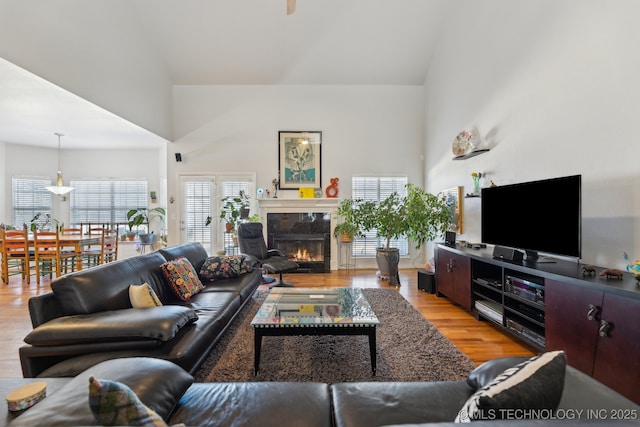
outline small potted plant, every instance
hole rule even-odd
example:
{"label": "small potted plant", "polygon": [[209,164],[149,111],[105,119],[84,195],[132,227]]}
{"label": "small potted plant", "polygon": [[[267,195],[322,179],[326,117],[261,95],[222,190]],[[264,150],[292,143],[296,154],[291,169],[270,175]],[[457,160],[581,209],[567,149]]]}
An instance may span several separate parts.
{"label": "small potted plant", "polygon": [[51,216],[49,213],[38,212],[33,217],[30,222],[29,231],[34,232],[40,230],[46,230],[50,229],[52,223],[54,223],[56,227],[62,227],[59,221]]}
{"label": "small potted plant", "polygon": [[225,223],[227,232],[232,232],[236,229],[240,222],[241,215],[239,205],[242,200],[238,197],[233,197],[229,196],[222,199],[222,205],[219,216],[221,221]]}
{"label": "small potted plant", "polygon": [[[130,234],[133,233],[133,227],[138,227],[141,225],[146,225],[149,229],[150,221],[154,218],[158,218],[161,222],[166,214],[166,210],[160,206],[152,209],[144,208],[140,208],[132,209],[127,212],[127,217]],[[154,235],[152,231],[147,233],[139,233],[140,243],[148,244],[153,242]],[[129,240],[133,240],[131,236]]]}
{"label": "small potted plant", "polygon": [[341,221],[334,229],[334,236],[338,239],[345,243],[352,242],[355,237],[363,237],[358,210],[361,200],[343,199],[340,203],[337,211],[338,215],[341,219]]}

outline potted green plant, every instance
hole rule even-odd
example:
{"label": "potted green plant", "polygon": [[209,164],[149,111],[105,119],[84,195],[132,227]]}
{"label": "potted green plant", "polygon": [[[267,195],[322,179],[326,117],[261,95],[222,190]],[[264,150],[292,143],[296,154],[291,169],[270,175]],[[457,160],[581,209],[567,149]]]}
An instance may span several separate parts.
{"label": "potted green plant", "polygon": [[51,216],[49,213],[38,212],[34,216],[30,221],[29,230],[33,232],[40,230],[45,230],[49,229],[52,223],[55,224],[55,227],[62,227],[59,221]]}
{"label": "potted green plant", "polygon": [[406,184],[406,196],[401,196],[396,191],[380,202],[363,202],[358,209],[359,218],[363,230],[376,230],[377,236],[386,238],[386,246],[377,249],[376,259],[382,275],[388,275],[390,284],[398,285],[397,268],[399,260],[399,249],[391,247],[391,240],[405,236],[415,244],[416,250],[428,241],[432,241],[447,230],[451,224],[451,215],[443,197],[435,196],[412,184]]}
{"label": "potted green plant", "polygon": [[342,221],[334,227],[334,236],[344,242],[351,242],[357,236],[363,236],[358,210],[359,206],[362,202],[361,200],[343,199],[340,203],[337,210],[338,215]]}
{"label": "potted green plant", "polygon": [[250,198],[246,193],[244,190],[240,190],[239,193],[238,200],[235,199],[233,200],[240,204],[240,218],[242,219],[246,219],[249,217],[250,211]]}
{"label": "potted green plant", "polygon": [[226,232],[233,232],[237,227],[240,223],[241,215],[240,209],[241,197],[236,197],[228,196],[223,198],[219,217],[221,222],[226,223]]}
{"label": "potted green plant", "polygon": [[[156,207],[151,209],[145,208],[140,208],[130,209],[127,213],[127,217],[130,234],[133,233],[133,227],[138,227],[141,225],[146,225],[149,227],[151,219],[156,218],[162,221],[167,211],[161,207]],[[146,233],[138,233],[140,243],[147,243],[145,244],[153,243],[153,231]]]}

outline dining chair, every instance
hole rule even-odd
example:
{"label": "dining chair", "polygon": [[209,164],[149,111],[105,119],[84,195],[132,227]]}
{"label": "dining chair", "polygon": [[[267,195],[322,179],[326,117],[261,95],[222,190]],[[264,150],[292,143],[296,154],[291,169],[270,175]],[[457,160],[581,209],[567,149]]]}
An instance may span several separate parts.
{"label": "dining chair", "polygon": [[89,236],[94,237],[99,237],[99,243],[94,244],[84,249],[82,253],[83,259],[83,266],[90,267],[101,265],[104,261],[103,257],[104,249],[104,241],[105,227],[103,226],[101,227],[95,227],[89,228]]}
{"label": "dining chair", "polygon": [[4,283],[8,284],[10,275],[21,274],[23,280],[27,279],[25,283],[30,284],[30,264],[32,257],[29,246],[28,230],[25,223],[22,229],[8,230],[4,227],[0,227],[0,250],[2,254],[2,279]]}
{"label": "dining chair", "polygon": [[[70,271],[72,272],[76,270],[76,264],[77,258],[83,255],[77,251],[75,245],[69,246],[63,246],[61,242],[60,252],[64,254],[69,256],[64,256],[61,261],[62,261],[62,270],[66,273]],[[64,227],[61,229],[60,236],[62,240],[66,236],[82,236],[83,233],[82,228]]]}
{"label": "dining chair", "polygon": [[102,263],[106,263],[111,262],[117,260],[118,256],[118,230],[110,228],[105,228],[103,232],[102,245]]}
{"label": "dining chair", "polygon": [[48,274],[52,280],[54,272],[56,277],[60,277],[63,274],[61,270],[62,260],[75,258],[75,254],[61,250],[58,227],[53,231],[34,231],[33,235],[34,249],[34,260],[36,272],[36,278],[37,284],[40,284],[41,277]]}

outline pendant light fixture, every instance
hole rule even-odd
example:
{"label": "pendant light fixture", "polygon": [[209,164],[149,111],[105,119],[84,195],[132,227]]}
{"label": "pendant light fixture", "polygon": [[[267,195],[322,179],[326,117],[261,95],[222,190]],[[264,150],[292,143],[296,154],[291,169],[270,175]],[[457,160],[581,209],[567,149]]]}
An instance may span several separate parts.
{"label": "pendant light fixture", "polygon": [[54,186],[50,186],[44,187],[49,191],[57,195],[61,196],[65,195],[70,192],[74,189],[73,187],[65,186],[63,182],[62,174],[60,166],[60,140],[63,134],[59,133],[54,133],[54,135],[58,136],[58,165],[56,185]]}

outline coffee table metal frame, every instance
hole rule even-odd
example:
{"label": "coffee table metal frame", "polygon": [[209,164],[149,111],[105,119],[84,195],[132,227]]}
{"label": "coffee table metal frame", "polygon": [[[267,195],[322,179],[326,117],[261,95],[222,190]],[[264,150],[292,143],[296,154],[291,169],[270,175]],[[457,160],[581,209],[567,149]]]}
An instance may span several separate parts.
{"label": "coffee table metal frame", "polygon": [[[337,318],[333,321],[325,316],[322,320],[316,323],[290,323],[284,318],[272,317],[270,323],[260,322],[260,310],[252,322],[254,330],[254,372],[256,376],[259,370],[262,342],[264,336],[292,336],[335,335],[364,335],[368,337],[371,362],[372,374],[376,374],[376,330],[379,323],[369,306],[370,314],[366,319],[347,319],[349,323],[342,323],[346,319],[342,317]],[[326,291],[333,292],[341,288],[274,288],[271,292],[278,294],[288,293],[286,289],[290,292],[301,293],[307,291],[311,294],[321,294]],[[350,290],[347,292],[363,292],[358,288],[343,288]],[[366,302],[362,293],[361,298]],[[269,296],[265,302],[269,303]]]}

